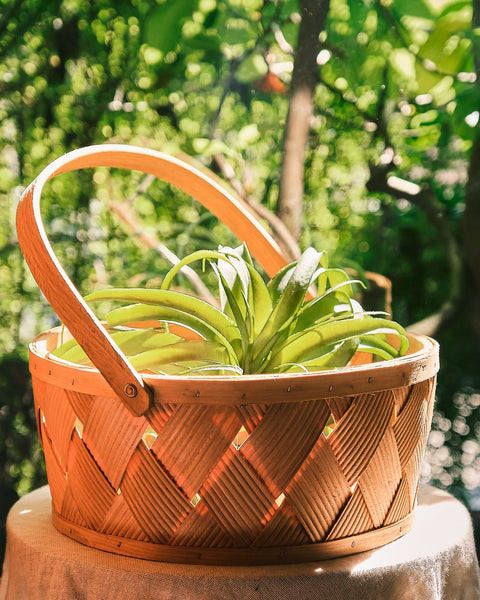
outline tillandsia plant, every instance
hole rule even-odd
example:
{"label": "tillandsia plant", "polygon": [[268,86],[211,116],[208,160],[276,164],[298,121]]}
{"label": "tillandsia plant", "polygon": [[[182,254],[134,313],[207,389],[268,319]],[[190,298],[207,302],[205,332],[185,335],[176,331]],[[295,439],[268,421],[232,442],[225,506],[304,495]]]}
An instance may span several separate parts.
{"label": "tillandsia plant", "polygon": [[[351,279],[343,269],[329,268],[327,254],[308,247],[299,260],[286,265],[267,284],[255,266],[245,244],[235,249],[225,247],[215,251],[197,251],[184,258],[169,271],[159,289],[109,289],[93,292],[85,298],[87,302],[114,301],[124,304],[105,314],[106,325],[112,337],[137,370],[173,375],[279,373],[307,372],[347,366],[356,352],[370,353],[374,360],[387,360],[404,354],[409,347],[405,330],[385,313],[364,311],[354,296],[353,286],[362,282]],[[186,293],[170,290],[175,277],[182,267],[196,261],[209,264],[218,278],[220,308]],[[68,340],[55,351],[54,355],[66,361],[88,364],[88,359],[75,340]],[[177,326],[194,333],[192,335],[179,335]]]}

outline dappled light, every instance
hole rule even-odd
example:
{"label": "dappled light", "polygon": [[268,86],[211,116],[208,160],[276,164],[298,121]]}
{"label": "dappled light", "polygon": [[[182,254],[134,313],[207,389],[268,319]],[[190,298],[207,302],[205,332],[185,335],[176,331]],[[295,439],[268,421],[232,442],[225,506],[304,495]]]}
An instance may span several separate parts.
{"label": "dappled light", "polygon": [[[301,0],[267,1],[180,0],[176,2],[65,0],[4,0],[0,16],[0,441],[0,522],[14,501],[46,481],[43,459],[37,438],[27,361],[29,340],[60,323],[25,265],[16,237],[15,213],[22,192],[47,164],[70,150],[94,144],[131,144],[179,156],[200,170],[206,168],[249,209],[257,215],[289,262],[310,246],[328,253],[331,265],[345,268],[365,285],[361,304],[368,310],[390,309],[396,322],[440,341],[437,399],[421,480],[452,492],[473,510],[480,511],[480,266],[478,190],[480,186],[480,43],[479,0],[401,1],[334,0],[318,2],[312,14]],[[43,216],[57,256],[82,295],[108,287],[159,288],[172,265],[200,248],[209,251],[238,244],[231,232],[204,207],[174,187],[137,171],[101,167],[60,175],[45,186]],[[206,269],[199,278],[187,272],[179,274],[172,289],[194,295],[216,297],[218,279]],[[149,427],[140,438],[145,449],[152,449],[160,432]],[[240,450],[250,434],[239,427],[234,447]],[[106,315],[113,303],[104,298],[97,308]],[[377,274],[388,279],[379,293]],[[84,425],[78,420],[76,431],[81,440]]]}

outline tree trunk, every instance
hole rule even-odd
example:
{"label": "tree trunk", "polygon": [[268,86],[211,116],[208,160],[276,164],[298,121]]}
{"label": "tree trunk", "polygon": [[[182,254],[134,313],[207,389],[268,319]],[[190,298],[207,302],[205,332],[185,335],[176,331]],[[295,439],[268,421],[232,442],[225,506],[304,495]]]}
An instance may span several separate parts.
{"label": "tree trunk", "polygon": [[313,114],[313,99],[314,89],[318,80],[318,71],[317,58],[320,48],[319,35],[324,27],[329,7],[329,0],[301,0],[300,5],[302,17],[296,51],[290,93],[290,101],[283,143],[283,157],[277,213],[297,241],[300,236],[302,225],[304,181],[304,169],[305,149],[307,144],[311,121]]}

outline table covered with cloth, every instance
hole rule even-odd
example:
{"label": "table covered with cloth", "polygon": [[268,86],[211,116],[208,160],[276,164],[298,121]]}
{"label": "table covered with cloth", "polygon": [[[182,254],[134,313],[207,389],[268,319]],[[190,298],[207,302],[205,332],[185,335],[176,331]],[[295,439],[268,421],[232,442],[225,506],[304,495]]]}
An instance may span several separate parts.
{"label": "table covered with cloth", "polygon": [[240,567],[186,565],[156,562],[120,556],[87,547],[57,532],[52,525],[50,492],[47,485],[23,497],[11,508],[7,522],[7,548],[0,585],[0,600],[122,600],[164,600],[237,600],[297,600],[480,600],[480,577],[469,513],[462,504],[447,493],[428,486],[421,487],[413,528],[403,537],[381,548],[347,557],[311,563],[270,566]]}

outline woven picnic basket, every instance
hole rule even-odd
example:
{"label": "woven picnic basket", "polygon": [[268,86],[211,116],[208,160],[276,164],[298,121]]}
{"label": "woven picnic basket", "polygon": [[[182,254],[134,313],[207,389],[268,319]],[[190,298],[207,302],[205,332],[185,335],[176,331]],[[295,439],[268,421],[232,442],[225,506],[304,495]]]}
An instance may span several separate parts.
{"label": "woven picnic basket", "polygon": [[[73,365],[49,355],[59,344],[60,327],[38,336],[30,345],[30,362],[39,434],[44,453],[52,499],[53,524],[59,531],[89,546],[120,554],[160,561],[212,564],[268,564],[325,559],[363,551],[388,543],[407,532],[412,524],[423,455],[431,421],[438,364],[438,345],[429,338],[411,334],[409,354],[390,361],[363,363],[336,370],[298,374],[227,376],[166,376],[136,373],[85,303],[59,263],[46,236],[39,209],[43,185],[54,176],[72,170],[102,166],[136,170],[152,174],[184,190],[218,216],[251,251],[270,276],[286,263],[278,247],[246,207],[221,187],[215,179],[176,158],[143,148],[108,144],[73,151],[50,164],[25,191],[18,207],[17,228],[22,251],[39,286],[64,324],[88,354],[96,368]],[[336,422],[332,433],[325,438],[324,429],[331,414]]]}

